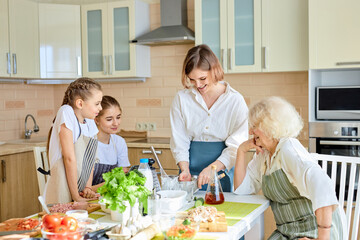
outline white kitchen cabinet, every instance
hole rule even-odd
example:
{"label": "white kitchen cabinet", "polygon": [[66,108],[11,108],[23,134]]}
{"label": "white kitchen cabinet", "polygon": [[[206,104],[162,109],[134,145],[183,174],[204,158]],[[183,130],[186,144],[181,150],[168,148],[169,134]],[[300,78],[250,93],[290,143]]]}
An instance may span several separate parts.
{"label": "white kitchen cabinet", "polygon": [[38,4],[36,1],[24,0],[18,0],[14,1],[10,0],[0,0],[0,71],[0,77],[31,78],[35,78],[39,77],[39,48],[38,25]]}
{"label": "white kitchen cabinet", "polygon": [[301,0],[288,1],[284,0],[231,0],[227,1],[215,0],[200,0],[195,2],[195,38],[196,45],[204,43],[210,46],[219,59],[226,73],[281,71],[294,71],[307,70],[308,65],[307,24],[307,0]]}
{"label": "white kitchen cabinet", "polygon": [[41,78],[77,78],[81,76],[82,69],[81,60],[81,40],[80,9],[80,5],[53,4],[39,3],[39,29],[40,51],[40,74]]}
{"label": "white kitchen cabinet", "polygon": [[360,21],[360,1],[356,0],[344,0],[340,1],[334,0],[318,0],[314,1],[309,1],[309,64],[311,69],[322,69],[345,68],[360,68],[360,29],[359,25]]}
{"label": "white kitchen cabinet", "polygon": [[82,24],[82,41],[83,63],[83,75],[94,78],[129,77],[150,77],[150,48],[146,46],[131,44],[129,42],[137,36],[145,33],[150,29],[149,6],[147,3],[138,0],[132,1],[120,1],[97,4],[87,4],[81,6]]}

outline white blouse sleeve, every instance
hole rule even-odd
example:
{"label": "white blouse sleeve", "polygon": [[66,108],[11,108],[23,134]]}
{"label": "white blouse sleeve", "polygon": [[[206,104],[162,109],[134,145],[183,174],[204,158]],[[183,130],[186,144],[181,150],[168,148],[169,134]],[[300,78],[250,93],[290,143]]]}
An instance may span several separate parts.
{"label": "white blouse sleeve", "polygon": [[333,183],[326,173],[312,158],[305,148],[297,140],[293,140],[286,143],[286,147],[280,153],[284,156],[280,156],[282,168],[287,175],[289,179],[297,188],[302,196],[306,197],[311,200],[313,209],[314,211],[322,207],[338,205],[336,194],[334,188]]}
{"label": "white blouse sleeve", "polygon": [[249,163],[246,170],[246,174],[244,179],[242,183],[234,192],[236,194],[240,195],[255,194],[259,192],[261,188],[262,181],[261,170],[261,165],[264,162],[263,157],[261,154],[254,154],[253,158]]}
{"label": "white blouse sleeve", "polygon": [[181,161],[189,162],[189,158],[190,138],[186,135],[185,122],[182,116],[180,97],[178,93],[174,99],[170,111],[171,136],[170,143],[170,147],[174,158],[177,165]]}
{"label": "white blouse sleeve", "polygon": [[234,111],[235,111],[234,115],[225,116],[228,118],[224,121],[233,121],[232,131],[229,136],[225,141],[226,147],[222,152],[222,154],[218,158],[219,162],[220,161],[225,165],[226,169],[230,170],[235,164],[237,149],[241,143],[248,139],[248,108],[242,96],[239,100],[239,104],[234,104]]}
{"label": "white blouse sleeve", "polygon": [[128,158],[128,149],[125,141],[121,136],[115,135],[114,135],[116,139],[115,142],[117,150],[117,166],[120,167],[127,167],[131,165]]}

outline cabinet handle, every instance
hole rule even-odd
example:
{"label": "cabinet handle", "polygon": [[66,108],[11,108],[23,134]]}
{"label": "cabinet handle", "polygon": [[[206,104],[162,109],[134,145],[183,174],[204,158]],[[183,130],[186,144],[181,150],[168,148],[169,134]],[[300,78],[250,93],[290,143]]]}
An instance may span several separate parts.
{"label": "cabinet handle", "polygon": [[263,47],[264,55],[264,64],[263,68],[266,69],[267,69],[268,63],[268,51],[267,47]]}
{"label": "cabinet handle", "polygon": [[224,58],[225,50],[223,49],[221,49],[220,56],[220,61],[223,68],[224,68],[225,64],[224,60],[226,59]]}
{"label": "cabinet handle", "polygon": [[107,75],[107,67],[106,60],[106,56],[103,56],[103,71],[104,75]]}
{"label": "cabinet handle", "polygon": [[7,73],[10,74],[11,74],[11,57],[9,51],[7,54]]}
{"label": "cabinet handle", "polygon": [[5,160],[1,160],[2,170],[2,181],[3,183],[6,182],[6,164]]}
{"label": "cabinet handle", "polygon": [[77,75],[80,76],[82,75],[81,62],[81,58],[79,55],[77,58]]}
{"label": "cabinet handle", "polygon": [[109,75],[112,75],[112,55],[107,56],[109,57]]}
{"label": "cabinet handle", "polygon": [[[152,154],[152,151],[150,150],[142,150],[142,153],[145,154]],[[162,152],[161,150],[156,150],[155,153],[159,155],[163,153]]]}
{"label": "cabinet handle", "polygon": [[350,65],[359,65],[360,63],[360,61],[355,61],[357,62],[337,62],[336,64],[337,66]]}
{"label": "cabinet handle", "polygon": [[17,74],[17,65],[16,54],[13,53],[12,56],[13,54],[13,74]]}
{"label": "cabinet handle", "polygon": [[231,55],[232,51],[231,50],[233,49],[228,49],[228,69],[231,70],[232,70],[232,68]]}

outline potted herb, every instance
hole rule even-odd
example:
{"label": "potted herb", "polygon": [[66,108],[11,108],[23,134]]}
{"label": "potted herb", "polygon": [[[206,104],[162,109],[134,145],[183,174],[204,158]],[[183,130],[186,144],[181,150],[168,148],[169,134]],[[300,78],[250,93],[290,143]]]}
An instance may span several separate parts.
{"label": "potted herb", "polygon": [[125,174],[121,166],[120,168],[115,168],[110,172],[104,173],[103,177],[105,181],[104,185],[98,188],[98,192],[102,197],[101,202],[106,204],[106,207],[115,212],[122,213],[129,210],[126,210],[129,204],[132,208],[138,200],[144,207],[147,213],[147,199],[151,192],[144,186],[146,179],[142,173],[137,170],[130,171]]}

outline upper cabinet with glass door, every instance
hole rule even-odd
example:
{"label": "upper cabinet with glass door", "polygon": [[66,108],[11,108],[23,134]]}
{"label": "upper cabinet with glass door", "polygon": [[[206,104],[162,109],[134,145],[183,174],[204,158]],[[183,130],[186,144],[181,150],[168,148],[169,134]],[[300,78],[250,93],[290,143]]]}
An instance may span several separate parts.
{"label": "upper cabinet with glass door", "polygon": [[212,49],[219,59],[224,71],[228,73],[241,72],[252,72],[261,71],[261,11],[260,0],[244,0],[240,1],[234,0],[225,1],[219,0],[200,0],[195,2],[195,38],[196,45],[201,44],[207,44]]}
{"label": "upper cabinet with glass door", "polygon": [[227,1],[217,0],[200,0],[195,2],[195,29],[196,45],[204,43],[210,46],[219,59],[226,73],[256,72],[269,71],[293,71],[306,70],[308,66],[307,29],[307,0],[296,0],[292,1],[282,0],[231,0]]}
{"label": "upper cabinet with glass door", "polygon": [[38,4],[36,1],[24,0],[0,0],[0,77],[27,78],[39,78],[39,49],[38,26]]}
{"label": "upper cabinet with glass door", "polygon": [[130,1],[118,1],[99,4],[87,4],[81,6],[82,24],[82,39],[83,61],[83,75],[88,77],[99,78],[132,77],[150,77],[150,48],[145,46],[130,44],[130,40],[150,30],[149,4],[138,0]]}
{"label": "upper cabinet with glass door", "polygon": [[360,68],[360,13],[360,0],[344,0],[340,1],[336,0],[317,0],[315,1],[309,1],[309,61],[311,69],[322,69],[345,68]]}

